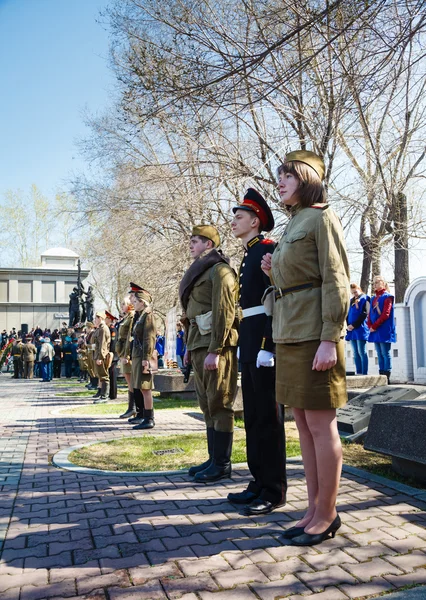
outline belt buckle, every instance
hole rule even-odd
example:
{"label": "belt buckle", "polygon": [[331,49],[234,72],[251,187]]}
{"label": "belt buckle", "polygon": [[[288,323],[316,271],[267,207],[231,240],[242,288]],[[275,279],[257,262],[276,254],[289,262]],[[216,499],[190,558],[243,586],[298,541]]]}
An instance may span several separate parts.
{"label": "belt buckle", "polygon": [[282,298],[284,294],[283,293],[281,288],[279,287],[278,287],[276,292],[275,297],[276,300]]}

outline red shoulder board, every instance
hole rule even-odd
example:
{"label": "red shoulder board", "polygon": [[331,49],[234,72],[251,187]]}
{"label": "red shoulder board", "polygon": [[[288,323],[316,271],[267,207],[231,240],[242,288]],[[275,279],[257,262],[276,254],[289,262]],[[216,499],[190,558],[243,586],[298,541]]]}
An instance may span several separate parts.
{"label": "red shoulder board", "polygon": [[328,203],[317,203],[319,204],[314,204],[310,206],[311,208],[324,210],[329,207]]}
{"label": "red shoulder board", "polygon": [[263,239],[261,242],[261,244],[270,245],[270,244],[274,244],[275,242],[274,240],[270,239]]}

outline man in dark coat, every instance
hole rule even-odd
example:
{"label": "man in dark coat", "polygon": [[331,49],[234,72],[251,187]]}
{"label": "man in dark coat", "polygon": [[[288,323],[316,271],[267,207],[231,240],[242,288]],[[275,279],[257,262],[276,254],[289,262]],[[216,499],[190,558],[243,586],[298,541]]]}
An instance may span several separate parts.
{"label": "man in dark coat", "polygon": [[230,493],[227,499],[237,504],[246,504],[245,513],[249,515],[266,514],[285,503],[287,486],[285,458],[284,407],[276,403],[275,392],[274,344],[272,338],[272,317],[266,315],[262,300],[263,293],[270,285],[270,281],[261,268],[261,260],[264,254],[273,252],[275,245],[270,239],[265,239],[261,231],[271,231],[275,225],[272,213],[264,198],[255,190],[250,188],[247,192],[242,203],[233,209],[234,215],[232,230],[235,237],[242,241],[244,248],[244,255],[239,272],[239,294],[238,299],[241,315],[239,342],[242,373],[242,385],[248,466],[253,478],[246,490],[239,493]]}

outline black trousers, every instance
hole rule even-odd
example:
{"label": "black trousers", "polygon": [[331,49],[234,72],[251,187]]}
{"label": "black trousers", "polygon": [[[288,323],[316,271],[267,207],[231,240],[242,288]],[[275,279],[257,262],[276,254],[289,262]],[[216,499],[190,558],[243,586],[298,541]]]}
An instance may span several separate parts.
{"label": "black trousers", "polygon": [[249,483],[248,490],[259,495],[263,499],[274,503],[285,502],[287,485],[286,468],[286,455],[284,421],[284,406],[276,403],[275,396],[275,368],[258,367],[253,363],[242,363],[242,388],[248,465],[254,480]]}
{"label": "black trousers", "polygon": [[116,362],[113,362],[109,370],[110,385],[109,398],[113,400],[117,398],[117,379],[116,366]]}
{"label": "black trousers", "polygon": [[61,376],[61,360],[58,360],[54,359],[53,364],[53,377],[56,378],[60,378]]}
{"label": "black trousers", "polygon": [[65,374],[66,378],[71,378],[72,374],[72,369],[73,363],[72,359],[70,360],[65,359],[64,361],[65,369]]}

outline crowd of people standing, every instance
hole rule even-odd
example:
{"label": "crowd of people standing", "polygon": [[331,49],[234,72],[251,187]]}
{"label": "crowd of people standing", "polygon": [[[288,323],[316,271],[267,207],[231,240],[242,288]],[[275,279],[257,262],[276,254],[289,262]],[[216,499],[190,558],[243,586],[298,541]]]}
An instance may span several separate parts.
{"label": "crowd of people standing", "polygon": [[83,338],[82,332],[63,323],[61,329],[55,329],[52,333],[49,329],[43,330],[39,327],[33,328],[27,335],[13,329],[8,335],[6,331],[2,331],[2,349],[7,351],[6,362],[8,371],[13,370],[13,378],[18,379],[22,378],[29,379],[40,377],[47,382],[62,376],[69,378],[73,376],[80,377],[81,374],[79,356]]}

